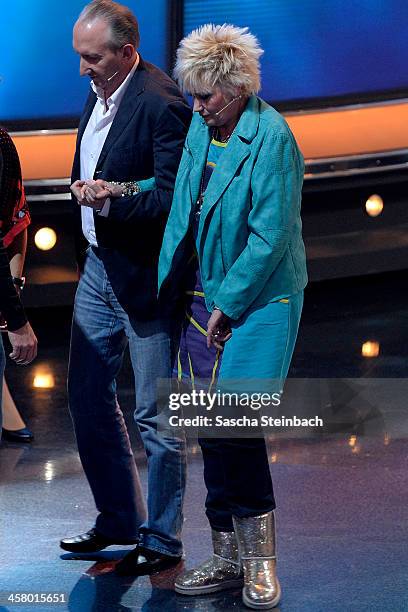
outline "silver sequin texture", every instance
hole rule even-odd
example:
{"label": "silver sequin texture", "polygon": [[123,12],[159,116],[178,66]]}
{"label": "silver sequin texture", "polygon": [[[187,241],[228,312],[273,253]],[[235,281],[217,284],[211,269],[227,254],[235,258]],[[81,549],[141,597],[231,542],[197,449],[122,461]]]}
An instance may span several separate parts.
{"label": "silver sequin texture", "polygon": [[242,518],[233,517],[235,531],[238,539],[240,557],[244,572],[245,585],[243,591],[243,602],[250,607],[258,607],[262,609],[269,609],[277,605],[281,596],[280,586],[276,576],[275,524],[273,511],[256,517]]}
{"label": "silver sequin texture", "polygon": [[212,558],[206,561],[197,568],[187,571],[177,577],[175,585],[176,592],[193,595],[216,592],[236,586],[242,586],[243,582],[243,575],[239,564],[238,549],[235,532],[219,532],[212,530],[212,535],[214,554]]}

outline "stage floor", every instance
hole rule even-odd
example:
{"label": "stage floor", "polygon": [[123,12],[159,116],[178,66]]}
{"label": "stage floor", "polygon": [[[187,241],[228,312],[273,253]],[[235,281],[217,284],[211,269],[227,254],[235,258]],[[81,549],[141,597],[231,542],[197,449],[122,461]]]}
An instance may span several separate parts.
{"label": "stage floor", "polygon": [[[368,379],[384,391],[364,405],[323,401],[319,409],[326,418],[325,431],[302,433],[291,430],[270,436],[268,446],[277,504],[278,544],[278,571],[283,593],[280,612],[369,612],[376,610],[395,612],[408,610],[408,428],[407,395],[400,394],[408,374],[408,307],[400,288],[407,285],[407,271],[374,277],[327,282],[310,286],[306,292],[304,314],[290,377],[329,379],[338,392],[343,380]],[[26,369],[8,364],[7,377],[16,402],[36,437],[32,445],[0,444],[0,611],[67,610],[78,612],[217,610],[244,610],[238,590],[198,598],[178,596],[173,591],[174,578],[183,566],[149,577],[120,579],[113,572],[115,563],[129,547],[111,547],[102,552],[77,559],[59,549],[59,539],[90,529],[96,516],[93,501],[78,458],[67,403],[65,384],[69,336],[70,309],[54,309],[30,312],[40,343],[39,359]],[[185,566],[190,567],[210,555],[210,534],[203,508],[205,495],[200,451],[196,444],[189,443],[184,532]],[[133,390],[128,359],[119,378],[119,399],[126,416],[142,481],[146,481],[146,466],[141,444],[132,422]],[[54,593],[63,595],[66,603],[12,605],[7,599],[10,594]],[[33,378],[48,375],[54,383],[54,388],[33,388]],[[378,352],[376,357],[364,357],[361,352]],[[396,394],[388,404],[387,392]]]}

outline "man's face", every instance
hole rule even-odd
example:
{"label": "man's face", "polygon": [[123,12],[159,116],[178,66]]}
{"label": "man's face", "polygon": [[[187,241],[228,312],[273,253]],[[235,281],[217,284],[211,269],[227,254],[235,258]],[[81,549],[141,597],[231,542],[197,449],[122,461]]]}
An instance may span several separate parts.
{"label": "man's face", "polygon": [[92,21],[79,21],[75,24],[73,32],[73,47],[80,57],[80,76],[90,76],[96,86],[106,90],[111,89],[111,84],[120,82],[118,77],[122,77],[124,73],[128,70],[128,64],[123,56],[122,49],[114,51],[108,46],[110,29],[105,21],[99,19]]}

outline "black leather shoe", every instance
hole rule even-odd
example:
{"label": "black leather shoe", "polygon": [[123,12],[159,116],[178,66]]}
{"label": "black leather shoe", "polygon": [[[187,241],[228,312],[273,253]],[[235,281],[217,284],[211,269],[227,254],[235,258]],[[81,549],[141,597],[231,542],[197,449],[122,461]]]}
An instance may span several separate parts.
{"label": "black leather shoe", "polygon": [[99,533],[93,528],[87,532],[71,538],[66,538],[60,541],[60,547],[65,550],[70,552],[79,553],[97,552],[111,545],[127,545],[134,544],[135,540],[126,539],[128,540],[112,539],[108,538]]}
{"label": "black leather shoe", "polygon": [[31,431],[26,427],[18,430],[8,430],[2,427],[2,436],[4,440],[15,442],[20,442],[27,443],[32,441],[34,437]]}
{"label": "black leather shoe", "polygon": [[115,570],[117,574],[124,576],[134,576],[149,575],[161,571],[178,564],[182,558],[181,556],[172,556],[153,551],[138,545],[135,549],[130,552],[120,561],[116,565]]}

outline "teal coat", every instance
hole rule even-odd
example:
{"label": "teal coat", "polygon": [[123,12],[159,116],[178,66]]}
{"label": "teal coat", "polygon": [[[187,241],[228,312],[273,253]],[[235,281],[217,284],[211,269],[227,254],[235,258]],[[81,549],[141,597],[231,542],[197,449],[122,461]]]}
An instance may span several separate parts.
{"label": "teal coat", "polygon": [[[203,287],[209,312],[216,306],[233,319],[239,319],[248,308],[255,308],[298,292],[304,288],[307,282],[305,250],[301,234],[300,206],[304,166],[302,155],[287,124],[281,115],[256,96],[251,96],[208,184],[200,217],[197,245]],[[164,285],[171,284],[187,261],[187,237],[191,215],[198,197],[202,172],[205,165],[210,136],[210,131],[201,117],[195,113],[187,136],[177,176],[172,207],[165,232],[159,262],[159,289]]]}

